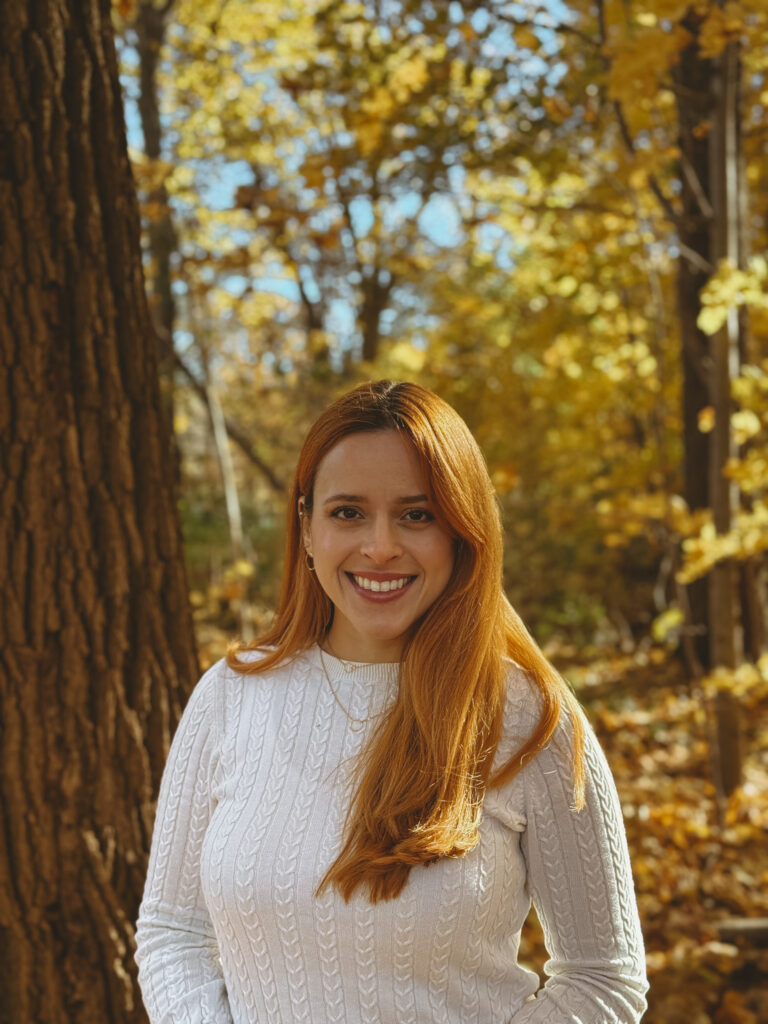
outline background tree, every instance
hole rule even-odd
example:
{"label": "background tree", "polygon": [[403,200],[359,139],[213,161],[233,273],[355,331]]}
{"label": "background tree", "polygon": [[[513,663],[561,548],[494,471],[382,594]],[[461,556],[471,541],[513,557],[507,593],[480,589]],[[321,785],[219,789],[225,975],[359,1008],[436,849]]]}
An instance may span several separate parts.
{"label": "background tree", "polygon": [[198,674],[174,492],[169,440],[161,410],[155,342],[143,286],[137,202],[128,159],[108,0],[25,2],[0,7],[0,66],[2,78],[0,193],[2,252],[0,323],[0,464],[3,481],[0,552],[3,598],[0,614],[0,723],[3,761],[0,782],[0,984],[3,1020],[27,1024],[100,1024],[143,1020],[132,956],[133,922],[142,890],[156,789],[180,706]]}
{"label": "background tree", "polygon": [[[710,472],[712,388],[709,328],[725,293],[742,296],[738,347],[750,380],[764,374],[758,330],[746,329],[761,300],[759,260],[739,270],[751,286],[742,288],[720,268],[707,295],[701,291],[717,264],[710,168],[723,150],[715,118],[719,62],[728,47],[741,53],[728,102],[730,124],[742,119],[740,177],[760,182],[766,174],[759,119],[765,84],[766,17],[757,0],[721,5],[659,0],[504,4],[400,2],[381,5],[336,0],[318,5],[177,0],[168,28],[160,81],[172,154],[165,170],[179,229],[179,343],[204,333],[208,374],[221,379],[224,413],[274,476],[292,460],[303,425],[334,389],[364,375],[422,376],[461,408],[484,437],[508,507],[510,528],[536,565],[549,568],[538,599],[528,581],[520,595],[534,620],[572,629],[580,644],[596,630],[624,646],[653,641],[651,631],[672,626],[692,680],[725,659],[709,655],[708,573],[736,579],[731,640],[744,632],[746,657],[755,661],[764,647],[765,567],[752,539],[764,505],[758,490],[740,499],[755,508],[721,536],[738,551],[738,574],[687,554],[707,547],[716,491],[732,495],[746,426],[753,480],[764,422],[731,398],[734,424],[722,412],[716,420],[729,478]],[[763,194],[742,189],[730,215],[745,251],[762,245]],[[243,498],[265,521],[275,519],[271,496],[261,486]],[[520,418],[539,408],[541,424],[533,443]],[[616,568],[639,584],[628,589]]]}
{"label": "background tree", "polygon": [[[758,837],[764,817],[754,796],[764,788],[768,510],[768,267],[766,261],[768,10],[762,0],[595,0],[433,3],[428,0],[285,2],[177,0],[169,18],[158,78],[167,150],[162,176],[178,230],[176,342],[194,375],[191,390],[180,389],[177,425],[185,458],[183,510],[203,658],[216,658],[251,597],[256,628],[272,602],[279,565],[282,481],[289,475],[301,434],[320,406],[358,379],[386,375],[423,381],[459,408],[483,444],[506,517],[506,590],[600,724],[626,809],[654,981],[649,1022],[754,1022],[768,1013],[746,951],[719,956],[710,942],[725,913],[768,914],[757,880],[768,867]],[[245,441],[233,455],[245,535],[254,545],[247,576],[234,565],[225,531],[225,502],[200,404],[203,355],[224,414]],[[715,603],[734,612],[712,618],[708,593],[715,574],[725,585]],[[726,154],[739,201],[729,203],[721,186]],[[743,730],[747,756],[742,774],[736,739]]]}

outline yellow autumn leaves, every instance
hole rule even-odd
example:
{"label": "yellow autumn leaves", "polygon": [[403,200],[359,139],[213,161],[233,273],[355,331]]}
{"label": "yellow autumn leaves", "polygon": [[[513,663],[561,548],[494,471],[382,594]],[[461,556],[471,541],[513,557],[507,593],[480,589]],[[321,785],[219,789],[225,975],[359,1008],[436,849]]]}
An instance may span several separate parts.
{"label": "yellow autumn leaves", "polygon": [[757,329],[768,327],[768,261],[765,256],[759,255],[751,258],[743,271],[727,260],[722,260],[702,291],[700,297],[702,308],[697,320],[700,330],[709,335],[716,333],[724,324],[730,312],[747,306],[755,317]]}

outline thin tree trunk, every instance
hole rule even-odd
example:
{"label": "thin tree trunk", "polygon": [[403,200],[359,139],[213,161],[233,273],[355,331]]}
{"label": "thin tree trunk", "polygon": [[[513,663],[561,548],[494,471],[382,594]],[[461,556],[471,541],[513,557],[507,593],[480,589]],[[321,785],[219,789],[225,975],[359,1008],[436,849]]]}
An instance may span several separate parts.
{"label": "thin tree trunk", "polygon": [[241,509],[233,462],[223,413],[216,389],[210,381],[210,377],[206,367],[206,399],[212,428],[212,432],[221,474],[233,557],[237,560],[243,556],[243,533]]}
{"label": "thin tree trunk", "polygon": [[[224,423],[229,438],[236,443],[242,452],[263,475],[271,488],[278,495],[284,498],[286,491],[286,485],[274,472],[270,466],[256,453],[250,441],[242,429],[230,419],[225,416]],[[205,386],[201,383],[183,359],[177,353],[175,357],[177,366],[202,401],[207,405],[206,392]]]}
{"label": "thin tree trunk", "polygon": [[[149,279],[152,299],[151,307],[157,324],[162,330],[157,331],[160,375],[165,407],[171,424],[173,420],[173,376],[175,368],[173,353],[173,334],[175,318],[175,303],[172,288],[171,261],[178,245],[168,202],[168,195],[164,184],[160,184],[146,197],[158,213],[150,218],[147,228],[149,251],[151,259]],[[158,68],[164,39],[168,13],[172,5],[172,0],[159,5],[149,0],[142,0],[138,7],[136,16],[137,50],[139,58],[139,79],[140,85],[138,105],[146,156],[152,161],[159,161],[162,155],[162,127],[160,115]]]}
{"label": "thin tree trunk", "polygon": [[[732,311],[724,328],[708,341],[696,328],[702,286],[722,258],[740,264],[740,227],[743,208],[739,127],[739,65],[737,44],[730,44],[718,59],[701,58],[697,39],[702,16],[691,8],[683,22],[693,38],[681,55],[676,74],[679,130],[682,214],[679,225],[681,255],[678,278],[678,298],[683,348],[683,395],[686,497],[691,508],[711,507],[717,533],[727,533],[738,505],[738,489],[723,473],[728,459],[736,455],[731,426],[731,383],[739,370],[740,333],[737,312]],[[688,589],[697,660],[708,670],[718,666],[733,667],[740,658],[741,625],[739,621],[735,569],[731,562],[719,562],[708,576]],[[725,799],[741,780],[740,711],[732,692],[720,692],[715,702],[713,765],[722,814]],[[698,426],[699,414],[706,405],[713,407],[715,424],[712,433],[703,435]]]}
{"label": "thin tree trunk", "polygon": [[[763,552],[753,555],[739,564],[737,569],[739,576],[739,603],[741,612],[744,657],[755,663],[766,650],[766,641],[768,637],[768,563]],[[745,147],[740,144],[738,153],[739,163],[738,177],[739,189],[738,253],[740,267],[746,266],[750,258],[748,227],[749,210]],[[759,358],[759,352],[750,328],[750,322],[747,306],[741,306],[738,311],[739,359],[742,365],[756,362]],[[753,511],[754,499],[752,494],[741,494],[742,507],[748,512]],[[739,456],[744,457],[751,445],[750,441],[739,449]]]}
{"label": "thin tree trunk", "polygon": [[362,286],[363,295],[359,318],[362,337],[362,359],[367,362],[373,362],[377,357],[381,333],[381,316],[386,307],[394,282],[392,275],[388,270],[374,266],[369,276],[363,279]]}
{"label": "thin tree trunk", "polygon": [[[683,23],[693,36],[691,43],[682,52],[676,69],[678,116],[678,139],[680,150],[681,211],[678,228],[683,255],[678,260],[677,287],[678,312],[682,346],[683,385],[682,390],[684,449],[684,482],[686,502],[692,511],[710,506],[710,435],[699,430],[699,413],[710,404],[709,373],[709,339],[697,327],[697,317],[700,306],[699,294],[712,270],[711,255],[710,153],[709,140],[698,130],[711,114],[711,61],[700,58],[697,38],[698,17],[691,11]],[[689,607],[692,652],[696,665],[706,668],[710,667],[708,578],[704,577],[687,586]]]}
{"label": "thin tree trunk", "polygon": [[[766,631],[765,626],[765,606],[761,596],[765,591],[765,568],[764,559],[753,555],[738,566],[739,576],[740,603],[742,614],[743,642],[745,657],[755,663],[761,656],[765,648]],[[761,588],[761,577],[763,581]]]}
{"label": "thin tree trunk", "polygon": [[[202,369],[203,381],[200,392],[208,413],[212,437],[220,472],[226,512],[232,559],[236,563],[245,557],[245,539],[242,524],[242,513],[233,460],[225,419],[216,388],[211,379],[207,346],[202,339],[205,329],[202,317],[194,329]],[[252,617],[250,605],[243,591],[239,606],[240,632],[245,641],[252,639]]]}
{"label": "thin tree trunk", "polygon": [[135,982],[132,926],[143,885],[156,791],[172,731],[197,669],[167,434],[161,414],[153,331],[143,288],[138,213],[126,144],[108,0],[16,0],[0,8],[0,71],[2,75],[0,190],[0,476],[3,480],[0,549],[3,598],[0,607],[0,1017],[14,1024],[102,1024],[145,1020]]}
{"label": "thin tree trunk", "polygon": [[[181,480],[181,457],[174,431],[175,386],[174,335],[176,308],[172,285],[172,262],[178,243],[165,184],[161,182],[148,193],[147,200],[151,210],[146,226],[149,255],[148,281],[151,298],[150,306],[155,324],[162,406],[172,444],[175,480],[178,487]],[[158,4],[152,0],[143,0],[138,5],[135,23],[139,64],[139,87],[138,108],[144,141],[144,151],[149,160],[155,162],[161,160],[163,137],[160,110],[158,71],[168,16],[174,0]]]}
{"label": "thin tree trunk", "polygon": [[[739,262],[740,183],[739,178],[739,57],[737,43],[730,43],[716,60],[715,95],[715,115],[711,139],[713,150],[712,160],[713,250],[717,260],[727,260],[735,267]],[[711,504],[716,532],[722,535],[730,530],[739,502],[738,486],[725,475],[726,463],[738,454],[731,425],[732,402],[731,382],[739,373],[739,319],[736,309],[732,307],[722,328],[712,338],[711,388],[715,422],[712,438],[710,473]],[[710,657],[713,665],[731,667],[741,660],[741,651],[737,649],[736,571],[732,560],[717,562],[710,575]],[[730,691],[721,691],[717,698],[717,785],[722,796],[727,797],[739,783],[741,775],[740,726],[738,701]]]}
{"label": "thin tree trunk", "polygon": [[[222,479],[232,555],[235,564],[246,557],[246,539],[243,532],[241,506],[231,449],[222,409],[216,388],[211,381],[206,357],[203,361],[206,384],[205,389],[206,401],[212,429],[212,434]],[[253,638],[252,618],[250,604],[244,591],[239,604],[240,634],[246,642]]]}

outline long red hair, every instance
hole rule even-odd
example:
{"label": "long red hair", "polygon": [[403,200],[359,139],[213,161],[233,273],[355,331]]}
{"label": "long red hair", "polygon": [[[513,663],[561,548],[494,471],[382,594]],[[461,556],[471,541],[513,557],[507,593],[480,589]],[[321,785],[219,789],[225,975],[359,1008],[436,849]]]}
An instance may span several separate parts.
{"label": "long red hair", "polygon": [[[288,510],[284,580],[275,622],[267,634],[248,644],[234,643],[227,652],[227,664],[243,673],[263,673],[323,640],[332,620],[333,605],[306,564],[299,513],[299,498],[311,516],[314,482],[320,461],[344,436],[365,431],[396,430],[409,439],[421,461],[431,496],[455,542],[454,570],[446,588],[421,619],[407,641],[401,664],[398,697],[372,736],[357,766],[357,787],[347,819],[342,850],[327,872],[318,891],[333,884],[347,900],[360,885],[368,889],[371,902],[399,896],[413,866],[464,855],[476,845],[484,791],[508,781],[547,744],[565,707],[572,713],[574,805],[584,804],[583,731],[574,696],[540,650],[502,591],[502,531],[498,506],[482,453],[461,417],[437,395],[417,384],[380,381],[358,386],[331,405],[310,428],[300,454]],[[490,769],[502,733],[509,657],[529,673],[540,691],[541,714],[536,729],[514,756],[494,772]],[[260,649],[264,655],[259,661],[239,662],[239,652]]]}

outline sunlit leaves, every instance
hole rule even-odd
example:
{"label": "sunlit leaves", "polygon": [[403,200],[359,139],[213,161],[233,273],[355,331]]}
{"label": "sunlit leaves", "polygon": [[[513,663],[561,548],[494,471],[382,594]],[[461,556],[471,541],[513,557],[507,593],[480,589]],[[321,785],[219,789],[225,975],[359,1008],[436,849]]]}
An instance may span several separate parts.
{"label": "sunlit leaves", "polygon": [[654,620],[651,627],[651,633],[654,639],[659,642],[666,642],[673,636],[675,644],[679,641],[679,631],[685,620],[683,611],[677,606],[673,605],[658,616]]}
{"label": "sunlit leaves", "polygon": [[742,39],[745,27],[744,23],[746,12],[745,6],[735,0],[730,0],[723,5],[717,4],[709,4],[709,9],[700,29],[699,44],[701,54],[705,57],[717,57],[729,43]]}
{"label": "sunlit leaves", "polygon": [[680,25],[665,28],[654,24],[637,32],[624,34],[614,33],[603,49],[610,62],[608,79],[608,96],[633,108],[641,97],[649,99],[654,96],[660,82],[676,62],[682,49],[690,42],[690,34]]}
{"label": "sunlit leaves", "polygon": [[718,691],[726,690],[740,697],[747,697],[755,699],[762,699],[768,696],[768,654],[762,656],[754,663],[742,663],[734,668],[730,668],[722,666],[717,668],[704,679],[702,684],[711,696]]}
{"label": "sunlit leaves", "polygon": [[[172,168],[140,169],[148,183],[164,173],[179,228],[179,308],[184,327],[206,336],[213,363],[224,359],[235,375],[225,397],[251,430],[286,454],[312,408],[357,374],[366,324],[373,339],[362,374],[423,378],[466,414],[484,447],[502,499],[510,541],[507,578],[532,616],[559,629],[594,629],[609,607],[641,633],[650,630],[650,582],[660,557],[678,557],[680,541],[689,540],[684,572],[701,570],[707,513],[691,516],[681,500],[681,360],[676,287],[677,239],[675,219],[660,205],[653,183],[677,210],[682,172],[678,136],[675,68],[700,16],[702,46],[715,47],[738,31],[745,40],[745,144],[752,216],[749,244],[762,253],[768,172],[758,133],[765,80],[758,77],[764,18],[754,0],[719,8],[670,0],[578,0],[559,9],[533,4],[323,3],[176,0],[163,83]],[[703,293],[702,329],[716,331],[733,309],[751,317],[757,366],[768,322],[764,265],[758,257],[744,272],[720,266]],[[726,466],[729,477],[758,501],[765,487],[762,370],[735,382],[732,435],[742,449]],[[620,582],[625,570],[643,581],[630,589]],[[711,430],[713,412],[703,411],[699,428]],[[313,380],[298,401],[292,388]],[[735,546],[749,549],[748,526]],[[248,402],[256,389],[271,401]],[[700,137],[712,128],[702,114]]]}
{"label": "sunlit leaves", "polygon": [[681,583],[688,583],[706,574],[719,562],[731,559],[744,560],[768,550],[768,502],[755,500],[750,510],[737,513],[733,527],[727,533],[717,533],[712,523],[706,523],[696,535],[683,540],[684,563],[677,576]]}
{"label": "sunlit leaves", "polygon": [[745,271],[741,270],[726,260],[721,261],[716,271],[710,278],[701,294],[702,308],[698,318],[698,324],[701,330],[708,334],[714,334],[723,326],[730,311],[744,306],[768,314],[768,261],[763,255],[752,257]]}

